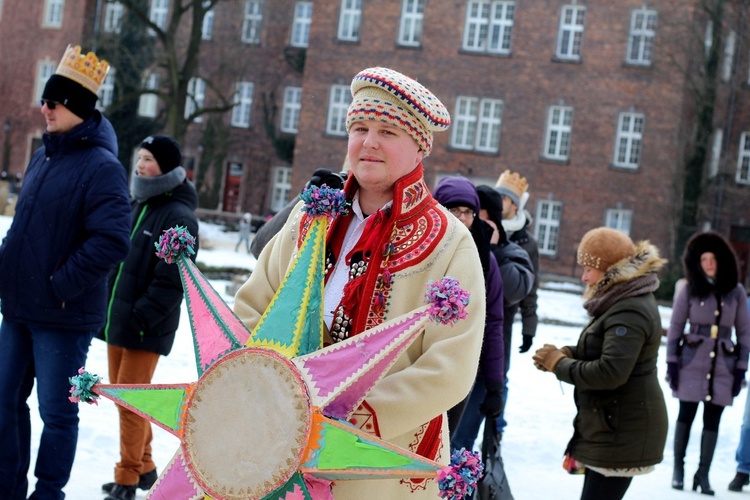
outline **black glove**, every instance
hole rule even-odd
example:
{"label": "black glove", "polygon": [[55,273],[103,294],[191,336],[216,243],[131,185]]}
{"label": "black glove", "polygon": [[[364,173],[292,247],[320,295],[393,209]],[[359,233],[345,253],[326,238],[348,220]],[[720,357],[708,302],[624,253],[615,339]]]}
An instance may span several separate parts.
{"label": "black glove", "polygon": [[504,408],[503,393],[503,387],[501,382],[486,382],[487,393],[479,408],[481,413],[491,418],[496,418],[502,413]]}
{"label": "black glove", "polygon": [[330,188],[337,189],[342,189],[346,178],[346,173],[335,173],[328,169],[321,168],[314,171],[306,186],[307,187],[315,186],[319,187],[325,184]]}
{"label": "black glove", "polygon": [[667,375],[666,379],[669,384],[669,387],[674,391],[678,390],[679,382],[679,368],[677,362],[667,362]]}
{"label": "black glove", "polygon": [[745,370],[735,369],[734,372],[734,378],[732,388],[732,396],[735,397],[738,395],[745,382]]}
{"label": "black glove", "polygon": [[519,353],[524,353],[528,351],[532,346],[533,340],[533,336],[527,335],[522,335],[522,344],[519,348]]}

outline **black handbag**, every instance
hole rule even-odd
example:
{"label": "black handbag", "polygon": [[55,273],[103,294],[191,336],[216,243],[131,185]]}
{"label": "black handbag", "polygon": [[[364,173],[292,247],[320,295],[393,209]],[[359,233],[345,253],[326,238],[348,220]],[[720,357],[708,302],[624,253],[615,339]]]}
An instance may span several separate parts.
{"label": "black handbag", "polygon": [[484,464],[484,474],[477,484],[477,488],[473,496],[473,500],[513,500],[513,498],[504,468],[499,438],[495,431],[495,419],[485,418],[484,436],[482,446],[482,460]]}

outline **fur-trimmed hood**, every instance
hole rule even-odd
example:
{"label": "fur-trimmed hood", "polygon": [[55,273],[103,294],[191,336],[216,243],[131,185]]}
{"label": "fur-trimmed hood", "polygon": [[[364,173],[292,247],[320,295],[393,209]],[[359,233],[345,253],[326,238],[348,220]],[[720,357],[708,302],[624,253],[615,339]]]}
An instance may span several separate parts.
{"label": "fur-trimmed hood", "polygon": [[[691,295],[698,297],[706,297],[716,291],[721,295],[727,294],[737,286],[739,278],[737,259],[733,250],[726,240],[717,232],[704,232],[693,235],[687,243],[683,256],[683,268]],[[714,282],[709,281],[703,272],[700,263],[701,255],[707,252],[713,253],[717,262],[717,270]]]}
{"label": "fur-trimmed hood", "polygon": [[635,247],[635,253],[631,256],[625,258],[615,263],[606,270],[600,280],[592,286],[588,286],[585,291],[583,297],[586,299],[602,295],[614,285],[625,282],[644,275],[658,273],[667,262],[667,260],[661,258],[657,247],[646,240],[637,243]]}

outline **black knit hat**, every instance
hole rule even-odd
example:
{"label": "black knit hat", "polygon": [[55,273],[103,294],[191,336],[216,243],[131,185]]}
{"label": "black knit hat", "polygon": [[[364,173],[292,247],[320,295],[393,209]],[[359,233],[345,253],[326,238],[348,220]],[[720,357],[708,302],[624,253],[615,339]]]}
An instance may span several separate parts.
{"label": "black knit hat", "polygon": [[73,113],[84,120],[88,118],[94,113],[97,99],[97,95],[78,83],[64,76],[57,74],[53,74],[46,83],[41,99],[54,101],[63,105]]}
{"label": "black knit hat", "polygon": [[[705,297],[714,291],[718,291],[722,295],[728,293],[736,287],[739,281],[738,260],[734,250],[726,239],[719,233],[711,231],[694,234],[687,243],[683,256],[683,267],[692,296]],[[703,272],[700,263],[701,254],[708,252],[714,253],[717,264],[716,275],[713,283],[709,282]]]}
{"label": "black knit hat", "polygon": [[162,173],[165,174],[180,166],[182,158],[180,145],[176,141],[170,137],[165,135],[152,135],[143,140],[139,148],[145,149],[152,153]]}

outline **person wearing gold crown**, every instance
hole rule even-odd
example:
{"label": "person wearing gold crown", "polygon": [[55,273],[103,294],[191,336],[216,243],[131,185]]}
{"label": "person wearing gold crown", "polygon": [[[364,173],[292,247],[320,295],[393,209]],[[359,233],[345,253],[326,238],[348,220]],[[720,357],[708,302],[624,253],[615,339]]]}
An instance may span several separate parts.
{"label": "person wearing gold crown", "polygon": [[26,401],[36,380],[40,414],[43,422],[35,469],[37,483],[29,498],[51,500],[64,498],[63,488],[69,480],[78,436],[78,409],[64,397],[70,389],[68,381],[85,363],[89,345],[94,333],[104,325],[106,306],[106,277],[111,268],[128,254],[131,219],[126,171],[117,159],[117,142],[113,127],[95,108],[97,92],[110,66],[92,53],[82,55],[80,47],[69,47],[55,73],[47,82],[42,95],[41,112],[47,122],[42,145],[33,155],[27,167],[13,222],[0,249],[0,299],[3,317],[0,332],[0,498],[14,500],[27,498],[31,438],[29,408]]}
{"label": "person wearing gold crown", "polygon": [[[352,207],[333,221],[326,237],[327,264],[324,297],[325,324],[330,343],[336,343],[420,307],[426,284],[450,275],[471,294],[467,317],[457,325],[429,325],[398,359],[349,418],[350,423],[400,447],[446,464],[450,459],[449,439],[446,412],[467,395],[475,378],[481,348],[485,315],[485,295],[482,268],[476,247],[468,229],[437,204],[424,181],[422,161],[432,150],[433,132],[447,129],[451,119],[446,109],[433,93],[412,79],[388,68],[374,67],[359,72],[351,83],[352,100],[347,113],[349,173],[343,190]],[[254,271],[235,297],[234,311],[249,328],[255,327],[281,283],[311,219],[297,208],[261,253]],[[420,479],[402,480],[381,480],[335,481],[332,493],[337,500],[358,499],[439,498],[436,483]]]}

